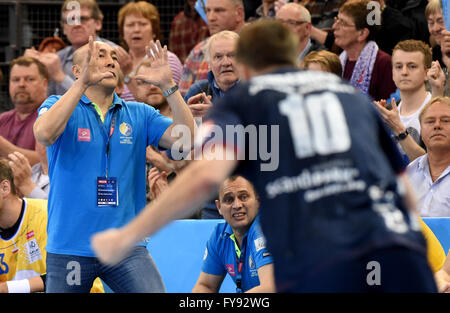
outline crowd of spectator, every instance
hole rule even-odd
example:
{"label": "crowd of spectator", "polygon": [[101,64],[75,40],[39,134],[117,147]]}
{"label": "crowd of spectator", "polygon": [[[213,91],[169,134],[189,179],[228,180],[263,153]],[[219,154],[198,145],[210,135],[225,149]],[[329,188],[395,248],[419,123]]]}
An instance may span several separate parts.
{"label": "crowd of spectator", "polygon": [[[58,37],[47,37],[36,50],[32,46],[10,64],[9,81],[9,97],[15,108],[0,115],[0,159],[7,160],[13,175],[15,197],[43,199],[61,204],[62,197],[55,192],[70,192],[70,184],[81,185],[80,174],[84,170],[82,162],[89,162],[86,149],[78,154],[63,150],[79,141],[94,142],[96,134],[88,129],[97,120],[87,119],[75,109],[78,100],[66,108],[56,105],[62,101],[69,101],[78,90],[81,101],[87,103],[76,82],[84,81],[87,87],[95,81],[92,75],[86,78],[95,66],[88,59],[111,58],[111,64],[116,64],[117,73],[111,70],[111,77],[103,76],[105,90],[112,87],[105,82],[109,79],[117,79],[116,87],[95,94],[94,98],[103,95],[117,106],[123,101],[144,103],[153,109],[139,111],[142,119],[147,118],[161,127],[160,133],[138,141],[134,136],[137,129],[123,122],[105,130],[106,150],[98,144],[99,156],[106,151],[106,162],[98,161],[98,167],[113,166],[108,154],[114,155],[114,141],[110,140],[116,127],[122,141],[140,147],[128,152],[130,156],[123,170],[137,179],[129,185],[141,183],[147,188],[144,194],[137,190],[132,197],[146,195],[146,203],[151,202],[165,190],[173,178],[190,164],[185,160],[174,160],[168,151],[176,141],[165,133],[167,121],[171,119],[177,124],[199,124],[217,100],[240,83],[243,77],[235,58],[236,46],[240,31],[248,24],[259,19],[275,19],[287,27],[298,39],[297,67],[307,70],[330,72],[343,79],[373,100],[373,109],[378,111],[409,166],[407,171],[418,202],[418,213],[422,217],[450,217],[450,105],[447,70],[450,66],[450,32],[446,28],[440,0],[307,0],[286,2],[282,0],[260,0],[257,6],[245,0],[185,0],[185,8],[172,20],[167,48],[159,45],[162,34],[158,7],[146,1],[130,2],[122,6],[118,13],[117,28],[120,35],[120,43],[97,36],[102,28],[103,14],[95,0],[77,0],[81,7],[79,21],[70,20],[71,7],[68,0],[62,5],[60,23],[67,42]],[[222,213],[215,202],[218,196],[200,205],[194,218],[222,218]],[[102,122],[115,123],[115,115],[111,116],[100,101],[91,104]],[[43,129],[42,118],[47,110],[64,120],[64,127],[48,118],[48,129]],[[132,206],[132,212],[119,217],[120,223],[126,222],[139,213],[138,206],[145,204],[139,199]],[[54,241],[62,239],[53,231],[48,234],[54,254],[66,251]],[[65,128],[77,122],[82,126],[71,128],[73,138],[55,141]],[[104,55],[91,55],[93,41],[109,46]],[[90,249],[67,249],[76,256],[92,256]],[[79,186],[75,190],[91,193],[92,201],[99,201],[95,191]],[[36,119],[41,119],[39,131],[40,142],[35,139]],[[102,221],[102,226],[117,226],[117,221]],[[49,231],[56,213],[52,210],[49,216]],[[90,222],[89,212],[78,220]],[[60,231],[67,232],[70,227],[58,224]],[[6,227],[0,223],[0,241]],[[50,276],[52,290],[59,291]],[[86,291],[92,287],[92,282],[86,282]],[[103,230],[94,225],[89,231]],[[111,175],[120,176],[111,168]],[[67,187],[52,187],[56,183]],[[159,281],[158,272],[152,277]],[[58,223],[68,220],[62,217]],[[73,160],[79,154],[80,160]]]}

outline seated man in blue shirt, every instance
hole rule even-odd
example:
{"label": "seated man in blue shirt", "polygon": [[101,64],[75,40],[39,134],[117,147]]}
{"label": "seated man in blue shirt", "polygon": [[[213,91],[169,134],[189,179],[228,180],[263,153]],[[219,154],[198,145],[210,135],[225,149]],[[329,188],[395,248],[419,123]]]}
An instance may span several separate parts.
{"label": "seated man in blue shirt", "polygon": [[202,271],[192,292],[218,292],[227,272],[236,284],[238,292],[275,292],[273,272],[273,260],[265,245],[265,239],[260,228],[258,219],[259,199],[253,187],[249,181],[240,176],[231,176],[222,184],[216,204],[219,211],[226,221],[217,225],[208,241],[203,261]]}

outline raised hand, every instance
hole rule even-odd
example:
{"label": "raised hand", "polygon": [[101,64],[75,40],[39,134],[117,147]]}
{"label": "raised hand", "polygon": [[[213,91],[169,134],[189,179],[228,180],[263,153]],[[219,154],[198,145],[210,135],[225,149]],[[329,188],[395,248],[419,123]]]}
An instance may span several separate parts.
{"label": "raised hand", "polygon": [[162,47],[158,39],[155,44],[154,40],[150,42],[149,46],[146,46],[145,50],[150,61],[152,72],[151,76],[147,75],[134,75],[135,80],[140,80],[148,84],[152,84],[159,87],[164,91],[172,87],[175,83],[172,77],[172,72],[168,61],[167,46]]}
{"label": "raised hand", "polygon": [[98,61],[99,57],[99,53],[97,45],[94,41],[92,36],[90,36],[87,51],[83,65],[81,71],[80,78],[83,84],[89,87],[98,84],[102,80],[106,78],[111,78],[115,75],[108,71],[102,71],[101,66]]}
{"label": "raised hand", "polygon": [[134,57],[131,51],[131,49],[128,53],[126,50],[119,46],[115,47],[115,49],[117,55],[119,64],[122,71],[125,76],[129,74],[133,71]]}
{"label": "raised hand", "polygon": [[26,197],[31,193],[35,186],[31,179],[31,175],[32,173],[30,164],[28,160],[24,155],[17,151],[8,155],[8,157],[11,160],[8,162],[13,172],[14,178],[14,183],[16,187],[21,194]]}
{"label": "raised hand", "polygon": [[59,57],[56,53],[52,52],[41,52],[37,51],[34,47],[25,50],[24,56],[25,55],[36,59],[45,65],[49,74],[50,78],[52,78],[55,82],[60,83],[64,80],[66,74],[63,72],[61,62]]}
{"label": "raised hand", "polygon": [[427,77],[429,82],[432,89],[432,96],[434,97],[439,96],[443,96],[444,92],[445,80],[446,80],[445,75],[439,63],[439,61],[433,61],[432,64],[431,68],[427,70]]}
{"label": "raised hand", "polygon": [[153,167],[149,172],[148,176],[148,180],[152,199],[156,199],[162,192],[168,188],[168,186],[167,173],[164,171],[160,172],[157,168]]}
{"label": "raised hand", "polygon": [[211,98],[211,96],[206,96],[205,92],[198,94],[189,98],[187,104],[192,113],[193,117],[204,117],[212,105]]}
{"label": "raised hand", "polygon": [[392,108],[393,109],[389,110],[385,107],[386,105],[386,101],[384,100],[378,101],[374,101],[374,103],[379,112],[389,127],[396,135],[405,131],[405,128],[403,124],[400,119],[398,108],[396,104],[395,98],[392,98],[391,103]]}

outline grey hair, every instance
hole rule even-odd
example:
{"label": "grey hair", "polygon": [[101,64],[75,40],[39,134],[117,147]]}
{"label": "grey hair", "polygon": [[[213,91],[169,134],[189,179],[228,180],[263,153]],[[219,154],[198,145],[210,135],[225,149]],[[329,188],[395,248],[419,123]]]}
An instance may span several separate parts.
{"label": "grey hair", "polygon": [[205,60],[209,63],[211,59],[210,50],[211,44],[216,40],[222,38],[233,40],[237,43],[239,36],[240,35],[235,32],[227,30],[225,30],[215,34],[210,37],[209,38],[206,44],[203,48],[203,51],[205,56]]}

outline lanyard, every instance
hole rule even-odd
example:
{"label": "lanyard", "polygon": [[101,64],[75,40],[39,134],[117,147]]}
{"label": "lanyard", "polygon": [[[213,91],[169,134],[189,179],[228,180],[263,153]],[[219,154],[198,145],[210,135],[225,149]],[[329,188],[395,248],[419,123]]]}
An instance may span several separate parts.
{"label": "lanyard", "polygon": [[108,175],[109,165],[110,145],[110,139],[112,136],[114,132],[116,124],[116,119],[117,111],[115,108],[112,114],[110,129],[108,134],[107,130],[105,129],[104,122],[101,120],[100,113],[93,108],[96,114],[99,123],[102,128],[104,133],[107,136],[106,141],[107,139],[106,146],[106,160],[105,176],[107,179]]}
{"label": "lanyard", "polygon": [[242,293],[242,270],[244,265],[245,259],[245,252],[246,248],[247,234],[246,234],[243,239],[241,245],[242,249],[239,257],[239,259],[236,253],[236,257],[237,265],[236,278],[236,292],[238,293]]}
{"label": "lanyard", "polygon": [[105,176],[107,179],[108,175],[108,171],[109,165],[108,167],[109,162],[110,148],[110,140],[114,132],[116,123],[117,110],[114,110],[113,115],[111,121],[111,123],[109,135],[107,139],[106,150],[106,163]]}

